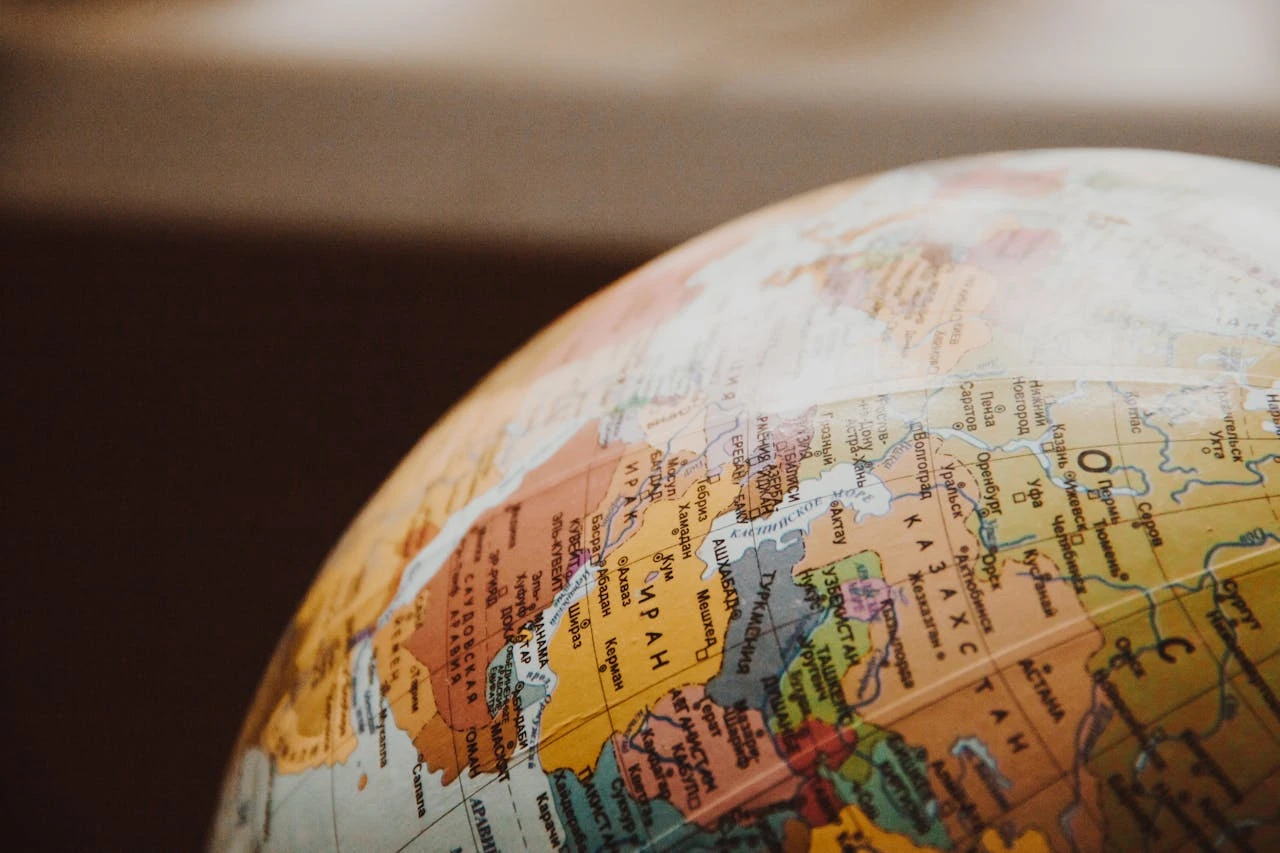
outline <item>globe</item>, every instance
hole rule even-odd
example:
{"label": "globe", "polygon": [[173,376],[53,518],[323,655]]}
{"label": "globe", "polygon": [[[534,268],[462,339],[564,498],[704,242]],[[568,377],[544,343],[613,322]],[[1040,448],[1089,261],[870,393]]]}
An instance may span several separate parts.
{"label": "globe", "polygon": [[508,359],[429,431],[359,515],[328,558],[278,645],[232,756],[210,841],[215,850],[918,850],[1280,850],[1280,170],[1210,158],[1133,150],[1056,150],[1005,154],[925,164],[823,189],[726,225],[660,257],[579,306]]}

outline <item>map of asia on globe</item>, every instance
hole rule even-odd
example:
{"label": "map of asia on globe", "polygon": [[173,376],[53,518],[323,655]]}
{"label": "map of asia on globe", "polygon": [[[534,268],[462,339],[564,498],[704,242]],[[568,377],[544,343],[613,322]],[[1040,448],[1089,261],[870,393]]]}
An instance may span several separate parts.
{"label": "map of asia on globe", "polygon": [[828,188],[734,222],[665,255],[579,306],[506,361],[425,435],[338,542],[280,642],[234,751],[211,836],[213,849],[464,850],[1278,850],[1280,842],[1280,171],[1260,166],[1160,152],[1068,150],[1007,154],[927,164]]}

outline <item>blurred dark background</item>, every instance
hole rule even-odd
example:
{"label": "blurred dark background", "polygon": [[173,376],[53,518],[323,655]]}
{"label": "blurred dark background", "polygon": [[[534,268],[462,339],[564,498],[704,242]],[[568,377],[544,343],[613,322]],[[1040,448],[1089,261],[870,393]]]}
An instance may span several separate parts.
{"label": "blurred dark background", "polygon": [[231,743],[275,640],[324,556],[363,502],[427,426],[505,355],[571,304],[633,266],[638,259],[621,252],[593,256],[476,245],[464,248],[328,234],[269,234],[177,225],[11,218],[0,222],[0,258],[4,258],[2,325],[8,405],[4,554],[5,823],[9,849],[194,849],[202,842]]}
{"label": "blurred dark background", "polygon": [[331,543],[415,439],[495,363],[571,305],[655,253],[731,216],[831,181],[932,157],[1033,146],[1110,145],[1170,148],[1280,163],[1280,7],[1270,0],[1082,0],[1068,4],[849,0],[546,1],[348,0],[0,0],[0,318],[6,410],[3,484],[4,821],[6,849],[187,850],[202,844],[229,749],[270,650]]}

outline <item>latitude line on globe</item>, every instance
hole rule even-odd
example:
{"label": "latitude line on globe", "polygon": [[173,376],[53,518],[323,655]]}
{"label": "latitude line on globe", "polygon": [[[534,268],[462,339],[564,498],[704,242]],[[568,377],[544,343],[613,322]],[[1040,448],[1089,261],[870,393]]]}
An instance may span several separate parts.
{"label": "latitude line on globe", "polygon": [[[609,725],[610,733],[601,747],[597,757],[602,754],[618,730],[612,715],[613,708],[606,691],[600,666],[595,632],[597,620],[592,614],[591,587],[589,582],[584,589],[583,598],[586,602],[590,623],[586,628],[590,633],[590,641],[593,665],[593,671],[595,675],[606,717]],[[589,519],[592,508],[589,503],[591,466],[589,464],[583,484],[583,498],[584,502],[583,519]],[[594,555],[580,571],[592,571],[592,576],[590,580],[597,580],[594,574],[604,570],[606,558],[603,544],[599,556],[600,566],[594,566],[595,559]],[[645,821],[641,819],[637,823],[641,828],[649,842],[652,843]],[[621,770],[625,768],[615,749],[615,761]],[[597,445],[592,449],[595,456],[599,456],[599,446]],[[598,766],[592,771],[593,775],[598,770]],[[591,719],[597,718],[598,714]]]}
{"label": "latitude line on globe", "polygon": [[[1167,589],[1206,651],[1214,647],[1208,641],[1198,621],[1192,616],[1183,596],[1178,589],[1179,582],[1172,581],[1166,568],[1154,545],[1147,539],[1145,545],[1164,581],[1161,589]],[[1205,695],[1224,690],[1229,679],[1227,675],[1227,662],[1214,655],[1215,666],[1219,672],[1219,677],[1212,685],[1189,700],[1167,709],[1150,721],[1150,726],[1168,717],[1176,711]],[[1133,493],[1133,486],[1130,477],[1130,469],[1125,460],[1123,443],[1120,437],[1116,395],[1110,395],[1112,407],[1112,426],[1116,441],[1116,447],[1120,460],[1120,466],[1127,489]],[[1132,738],[1137,742],[1139,758],[1144,757],[1155,749],[1158,744],[1153,738],[1144,744],[1135,734],[1130,733]],[[1265,730],[1269,730],[1258,717],[1258,715],[1241,691],[1237,690],[1235,694]],[[1153,820],[1157,819],[1165,807],[1164,803],[1157,799]],[[1151,616],[1158,640],[1161,633],[1154,623],[1156,607],[1153,599],[1150,605],[1153,611]],[[1194,841],[1196,836],[1184,827],[1181,831],[1188,841]],[[1198,574],[1210,573],[1216,579],[1216,574],[1206,564]],[[1095,686],[1094,705],[1097,703]]]}
{"label": "latitude line on globe", "polygon": [[[1216,683],[1203,689],[1149,721],[1154,724],[1219,688]],[[1022,798],[1013,802],[1013,808],[1023,805],[1050,788],[1067,778],[1066,774],[1061,774],[1057,778]],[[403,851],[417,838],[449,814],[466,804],[460,801],[449,808],[416,834],[396,852]],[[1124,733],[1116,742],[1092,754],[1104,755],[1117,749],[1135,739],[1132,733]],[[934,701],[940,701],[960,695],[971,688],[975,684],[981,683],[981,678],[964,683],[959,687],[940,696]],[[547,742],[554,742],[570,735],[586,725],[588,720],[604,712],[598,712],[594,715],[584,718],[584,722],[550,738]],[[904,721],[927,709],[917,708],[887,722],[886,727],[895,727]],[[485,774],[494,777],[485,781],[472,792],[477,793],[486,789],[498,781],[497,774]],[[1280,655],[1280,648],[1258,661],[1264,663]],[[1080,633],[1073,635],[1066,642],[1092,632],[1092,627]],[[696,664],[674,673],[671,677],[676,677],[691,669],[696,668]],[[789,625],[802,621],[804,617],[784,624]],[[987,659],[986,663],[991,664],[993,669],[1002,670]],[[976,833],[971,833],[964,838],[976,837]],[[1251,573],[1262,570],[1261,568],[1250,571]],[[1259,784],[1265,780],[1268,776],[1259,780]]]}
{"label": "latitude line on globe", "polygon": [[[1193,617],[1178,589],[1180,582],[1171,581],[1163,562],[1150,540],[1146,540],[1146,546],[1165,581],[1163,588],[1169,589],[1184,617],[1189,623],[1206,650],[1214,648],[1209,642],[1198,620]],[[1124,451],[1120,438],[1115,396],[1112,394],[1112,425],[1117,441],[1117,448],[1126,485],[1133,492],[1133,488],[1129,475],[1129,469],[1124,458]],[[1227,677],[1228,664],[1214,656],[1219,672],[1218,689],[1224,688],[1223,682]],[[1256,719],[1260,716],[1245,696],[1243,691],[1237,691],[1239,700],[1246,705]],[[1217,573],[1206,564],[1198,574],[1203,575],[1207,574],[1214,578],[1216,583]],[[1221,612],[1221,605],[1215,602],[1215,608]],[[1227,654],[1234,657],[1232,650],[1228,647]],[[1214,506],[1210,504],[1200,509]],[[1139,754],[1146,753],[1144,748]]]}
{"label": "latitude line on globe", "polygon": [[[1004,673],[1003,669],[999,667],[983,632],[978,632],[976,636],[982,644],[985,658],[996,674],[1025,722],[1029,726],[1039,745],[1057,772],[1059,780],[1066,775],[1035,722],[1028,713]],[[964,579],[960,572],[959,562],[953,559],[956,552],[949,527],[943,523],[942,528],[953,563],[952,568],[957,581],[964,587]],[[930,473],[936,476],[938,468],[932,442],[925,442],[925,449],[929,459]],[[939,516],[945,518],[945,512],[940,491],[935,489],[932,498]],[[970,597],[966,595],[964,599],[966,610],[978,624],[978,615]],[[921,422],[927,434],[934,435],[929,425],[927,406],[921,413]],[[1086,812],[1093,821],[1098,822],[1099,816],[1093,814],[1091,808],[1086,808]],[[975,508],[973,513],[980,513],[980,508]],[[992,552],[999,551],[994,546]]]}
{"label": "latitude line on globe", "polygon": [[[582,723],[545,740],[544,743],[552,743],[570,735],[586,725],[602,712],[584,717]],[[936,701],[940,701],[960,694],[981,680],[966,681],[958,687],[939,696]],[[913,708],[901,715],[887,720],[886,727],[895,727],[924,709]],[[1061,642],[1068,643],[1078,638],[1094,632],[1093,623],[1087,620],[1081,620],[1084,630],[1074,633]],[[1279,563],[1268,563],[1236,576],[1243,577],[1275,568]],[[999,665],[995,659],[989,656],[983,662],[1001,673],[1012,666],[1012,664]],[[1132,618],[1130,614],[1126,614],[1099,624],[1099,628]],[[1114,744],[1093,754],[1102,755],[1116,748],[1130,738],[1126,737]],[[1220,687],[1216,683],[1195,694],[1190,702]],[[689,669],[695,668],[696,664],[674,673],[663,681],[675,681]],[[530,747],[516,754],[516,758],[525,758],[538,747]],[[1157,722],[1186,703],[1182,703],[1163,713],[1151,722]],[[803,622],[806,617],[801,617],[781,624],[784,628]],[[1016,649],[1008,649],[1001,652],[1001,658],[1016,655]],[[1267,661],[1280,652],[1280,650],[1258,660],[1260,663]],[[623,702],[633,698],[642,691],[638,691],[623,698]],[[279,808],[273,810],[273,814],[281,809],[289,798],[279,802]],[[477,792],[487,787],[493,781],[487,781],[481,787],[476,789]],[[740,643],[725,648],[725,652],[738,647]],[[724,652],[718,652],[716,657],[723,657]]]}

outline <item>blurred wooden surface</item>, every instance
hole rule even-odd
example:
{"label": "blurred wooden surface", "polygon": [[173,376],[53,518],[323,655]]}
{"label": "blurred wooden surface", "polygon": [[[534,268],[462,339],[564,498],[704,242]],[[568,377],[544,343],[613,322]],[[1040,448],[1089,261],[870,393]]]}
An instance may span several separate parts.
{"label": "blurred wooden surface", "polygon": [[1270,0],[1074,0],[1070,3],[807,0],[608,2],[593,0],[195,0],[35,3],[6,1],[0,16],[0,204],[18,210],[71,210],[256,224],[357,227],[368,232],[584,245],[667,245],[750,209],[832,181],[909,162],[984,150],[1081,145],[1157,147],[1280,163],[1280,6]]}

